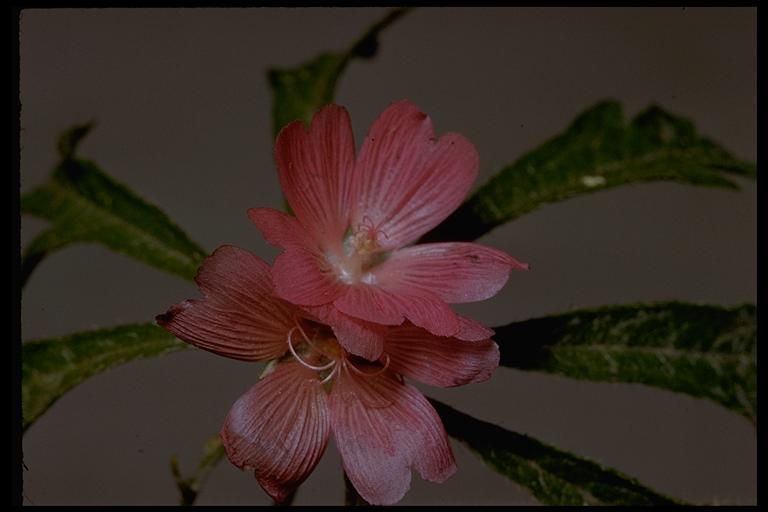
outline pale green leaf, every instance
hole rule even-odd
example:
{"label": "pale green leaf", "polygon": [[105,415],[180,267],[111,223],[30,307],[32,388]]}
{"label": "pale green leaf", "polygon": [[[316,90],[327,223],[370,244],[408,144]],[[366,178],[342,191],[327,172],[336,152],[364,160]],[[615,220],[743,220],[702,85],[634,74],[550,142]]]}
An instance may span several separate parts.
{"label": "pale green leaf", "polygon": [[698,135],[691,121],[671,114],[656,106],[649,107],[626,124],[620,103],[604,101],[582,113],[565,131],[524,155],[512,164],[502,169],[441,224],[423,237],[423,241],[458,240],[476,239],[497,226],[521,216],[548,203],[631,183],[665,180],[695,185],[735,189],[739,187],[728,175],[755,177],[755,165],[737,159],[713,141]]}
{"label": "pale green leaf", "polygon": [[506,430],[498,426],[474,418],[437,401],[429,399],[441,418],[448,434],[463,443],[492,469],[528,489],[541,502],[548,505],[670,505],[683,504],[671,498],[664,496],[641,484],[636,480],[617,471],[545,444],[531,437]]}
{"label": "pale green leaf", "polygon": [[87,379],[109,369],[139,358],[155,357],[190,346],[177,340],[165,330],[152,324],[134,324],[79,333],[67,336],[29,341],[22,344],[22,392],[23,426],[24,431],[58,399],[68,391]]}
{"label": "pale green leaf", "polygon": [[652,304],[612,306],[551,316],[520,322],[497,328],[495,338],[501,349],[501,364],[518,369],[555,373],[574,378],[594,381],[640,383],[712,400],[754,421],[756,416],[756,308],[751,305],[727,308],[671,302]]}
{"label": "pale green leaf", "polygon": [[22,282],[26,280],[37,264],[48,254],[76,242],[100,243],[111,249],[158,268],[192,280],[206,252],[195,243],[159,209],[145,201],[129,189],[110,177],[93,162],[73,157],[77,144],[88,132],[91,125],[74,126],[60,137],[59,146],[62,159],[48,182],[23,195],[21,202],[22,212],[44,218],[52,225],[32,240],[25,251],[22,263]]}

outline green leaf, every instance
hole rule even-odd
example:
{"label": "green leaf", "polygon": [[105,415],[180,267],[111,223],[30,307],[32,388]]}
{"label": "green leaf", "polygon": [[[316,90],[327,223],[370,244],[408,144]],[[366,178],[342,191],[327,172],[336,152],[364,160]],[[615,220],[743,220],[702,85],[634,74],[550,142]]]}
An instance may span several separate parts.
{"label": "green leaf", "polygon": [[737,185],[727,174],[755,177],[755,165],[737,159],[713,141],[698,135],[691,121],[671,114],[656,106],[650,106],[626,125],[620,103],[605,100],[579,115],[567,130],[527,153],[498,173],[440,225],[423,237],[423,241],[476,239],[501,224],[521,216],[543,205],[580,195],[631,183],[667,180],[695,185],[736,189]]}
{"label": "green leaf", "polygon": [[190,346],[177,340],[165,330],[152,324],[134,324],[79,333],[67,336],[30,341],[22,344],[22,399],[24,431],[50,407],[53,403],[67,392],[85,380],[106,370],[139,358],[154,357]]}
{"label": "green leaf", "polygon": [[681,503],[647,488],[632,478],[588,460],[557,449],[528,436],[506,430],[498,426],[474,418],[437,401],[429,399],[441,418],[448,434],[463,443],[476,454],[492,469],[530,490],[537,499],[547,505],[677,505]]}
{"label": "green leaf", "polygon": [[391,11],[381,20],[373,25],[348,49],[342,52],[324,53],[296,68],[288,69],[268,69],[268,79],[273,95],[273,134],[276,135],[282,127],[298,118],[308,124],[316,110],[333,101],[337,81],[351,59],[356,58],[371,58],[376,54],[378,47],[378,34],[406,13],[409,8],[399,8]]}
{"label": "green leaf", "polygon": [[225,455],[225,450],[219,435],[209,438],[204,447],[203,457],[199,462],[192,475],[186,478],[182,476],[178,463],[178,459],[175,455],[171,459],[171,471],[180,494],[180,504],[183,506],[189,506],[193,505],[202,489],[205,482],[210,473],[222,459]]}
{"label": "green leaf", "polygon": [[111,178],[93,162],[73,157],[77,146],[93,125],[74,126],[60,137],[59,146],[62,159],[48,182],[21,197],[22,212],[48,219],[53,224],[33,240],[25,251],[22,263],[22,283],[26,280],[39,262],[48,254],[76,242],[94,242],[158,268],[192,280],[206,252],[196,244],[159,209],[145,201],[129,189]]}
{"label": "green leaf", "polygon": [[612,306],[540,318],[496,328],[496,338],[501,350],[501,364],[518,369],[555,373],[572,378],[608,382],[640,383],[712,400],[754,421],[756,416],[756,309],[752,304],[731,308],[669,302],[647,305]]}

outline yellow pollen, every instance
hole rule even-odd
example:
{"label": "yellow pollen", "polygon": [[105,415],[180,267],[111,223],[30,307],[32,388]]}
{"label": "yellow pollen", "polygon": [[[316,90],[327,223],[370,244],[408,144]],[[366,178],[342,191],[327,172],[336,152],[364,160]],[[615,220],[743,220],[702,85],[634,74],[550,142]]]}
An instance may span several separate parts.
{"label": "yellow pollen", "polygon": [[328,358],[331,359],[336,359],[340,358],[342,354],[342,350],[340,346],[337,341],[333,338],[317,338],[312,341],[315,348]]}
{"label": "yellow pollen", "polygon": [[363,256],[369,255],[375,252],[380,248],[376,238],[376,233],[369,230],[361,230],[353,235],[350,241],[352,246],[357,254]]}

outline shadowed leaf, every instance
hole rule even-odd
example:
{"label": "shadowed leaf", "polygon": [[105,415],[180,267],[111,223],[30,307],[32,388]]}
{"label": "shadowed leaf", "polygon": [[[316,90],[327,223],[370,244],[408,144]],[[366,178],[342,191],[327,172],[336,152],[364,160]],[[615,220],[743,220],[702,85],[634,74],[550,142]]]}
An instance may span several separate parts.
{"label": "shadowed leaf", "polygon": [[474,240],[494,228],[548,203],[560,201],[576,196],[631,183],[666,180],[695,185],[735,189],[737,185],[727,174],[755,177],[755,166],[735,158],[716,143],[698,135],[691,121],[671,114],[656,106],[649,107],[626,124],[620,103],[605,100],[579,115],[567,130],[534,149],[500,171],[441,224],[423,237],[422,241],[459,240]]}
{"label": "shadowed leaf", "polygon": [[372,58],[378,50],[378,34],[406,13],[409,8],[399,8],[391,11],[382,19],[370,27],[364,35],[343,52],[324,53],[296,68],[290,69],[269,69],[268,80],[273,94],[273,134],[276,135],[283,126],[297,119],[309,123],[315,111],[333,101],[337,81],[351,59],[356,58]]}
{"label": "shadowed leaf", "polygon": [[171,471],[180,494],[180,504],[183,506],[189,506],[193,505],[202,489],[205,482],[210,473],[225,456],[225,450],[219,436],[218,435],[208,439],[204,446],[203,456],[197,465],[193,473],[190,477],[183,477],[180,470],[177,456],[171,457]]}
{"label": "shadowed leaf", "polygon": [[152,324],[135,324],[74,334],[68,336],[30,341],[22,344],[22,399],[24,431],[60,397],[83,381],[104,371],[139,358],[154,357],[190,346],[177,340],[165,330]]}
{"label": "shadowed leaf", "polygon": [[160,210],[142,199],[128,188],[111,178],[93,162],[73,157],[77,145],[88,132],[92,124],[72,127],[60,137],[59,146],[62,159],[48,182],[23,195],[21,202],[22,212],[43,218],[51,222],[51,226],[31,241],[22,258],[22,282],[25,282],[38,263],[48,254],[77,242],[94,242],[158,268],[192,280],[206,253],[196,244]]}
{"label": "shadowed leaf", "polygon": [[501,349],[501,364],[509,367],[560,374],[572,378],[595,381],[640,383],[712,400],[754,421],[756,412],[756,309],[752,304],[731,308],[669,302],[647,305],[613,306],[539,318],[496,328],[496,339]]}
{"label": "shadowed leaf", "polygon": [[681,503],[653,491],[632,478],[588,460],[557,449],[528,436],[506,430],[495,425],[474,418],[437,401],[429,399],[441,418],[448,434],[463,443],[483,460],[489,467],[526,488],[541,502],[548,505],[673,505]]}

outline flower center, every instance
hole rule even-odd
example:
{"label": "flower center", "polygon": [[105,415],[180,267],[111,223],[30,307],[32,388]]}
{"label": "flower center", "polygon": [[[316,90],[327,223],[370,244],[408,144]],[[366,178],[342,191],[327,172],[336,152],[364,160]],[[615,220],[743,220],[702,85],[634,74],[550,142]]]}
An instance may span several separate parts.
{"label": "flower center", "polygon": [[354,230],[350,228],[343,241],[343,255],[328,254],[326,258],[333,268],[339,280],[347,284],[363,283],[368,284],[376,284],[376,275],[370,270],[386,257],[379,240],[389,238],[385,232],[373,224],[369,217],[363,217],[363,222],[358,224]]}
{"label": "flower center", "polygon": [[287,340],[289,351],[297,362],[306,368],[316,371],[322,379],[320,383],[324,384],[330,381],[336,374],[339,368],[349,369],[358,374],[366,377],[379,375],[388,369],[390,362],[390,356],[385,354],[386,361],[383,366],[372,372],[367,372],[357,368],[352,360],[354,356],[347,354],[334,338],[316,334],[324,334],[328,329],[321,325],[312,338],[308,337],[301,325],[298,321],[294,327],[290,329],[287,335]]}
{"label": "flower center", "polygon": [[365,230],[357,231],[346,239],[344,243],[346,252],[349,254],[353,253],[359,256],[368,256],[376,252],[379,248],[377,232],[365,229]]}

